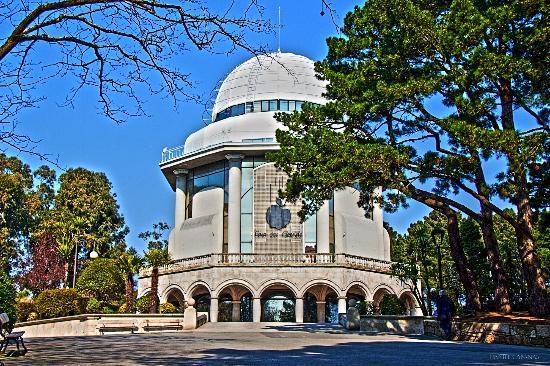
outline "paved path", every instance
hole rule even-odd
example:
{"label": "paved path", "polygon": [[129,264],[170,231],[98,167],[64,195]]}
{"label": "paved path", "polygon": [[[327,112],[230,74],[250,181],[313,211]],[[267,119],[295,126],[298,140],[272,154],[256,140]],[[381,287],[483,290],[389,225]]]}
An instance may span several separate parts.
{"label": "paved path", "polygon": [[550,364],[550,350],[541,348],[449,342],[441,341],[425,337],[404,337],[392,335],[367,335],[346,332],[337,326],[270,323],[210,323],[194,331],[188,332],[126,335],[113,335],[86,337],[40,338],[28,339],[29,352],[26,356],[14,358],[1,358],[5,365],[169,365],[290,365],[417,365],[427,366],[438,365],[453,365]]}

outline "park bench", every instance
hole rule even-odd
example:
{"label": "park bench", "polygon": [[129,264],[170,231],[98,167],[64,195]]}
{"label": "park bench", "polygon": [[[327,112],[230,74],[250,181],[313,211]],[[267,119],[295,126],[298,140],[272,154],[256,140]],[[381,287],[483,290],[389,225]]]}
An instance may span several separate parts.
{"label": "park bench", "polygon": [[169,319],[149,320],[147,319],[143,328],[146,331],[160,330],[167,329],[177,330],[181,330],[183,327],[179,319]]}
{"label": "park bench", "polygon": [[[5,353],[9,344],[11,343],[17,345],[17,353],[21,354],[20,346],[22,346],[24,350],[22,354],[26,354],[28,350],[25,345],[23,339],[24,331],[14,332],[9,332],[5,327],[9,321],[9,316],[5,313],[0,313],[0,335],[2,339],[0,341],[0,353]],[[8,355],[12,355],[13,351],[8,353]]]}
{"label": "park bench", "polygon": [[130,331],[133,335],[134,331],[138,331],[138,328],[134,322],[117,322],[111,321],[105,320],[107,321],[100,321],[98,326],[97,328],[102,335],[107,331]]}

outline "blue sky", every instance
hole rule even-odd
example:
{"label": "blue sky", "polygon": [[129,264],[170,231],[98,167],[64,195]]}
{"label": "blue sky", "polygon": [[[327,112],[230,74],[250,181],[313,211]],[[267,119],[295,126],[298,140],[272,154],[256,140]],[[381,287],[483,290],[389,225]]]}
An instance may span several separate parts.
{"label": "blue sky", "polygon": [[[158,168],[162,148],[182,145],[188,135],[203,126],[203,106],[184,102],[175,110],[172,104],[148,95],[142,95],[149,117],[134,118],[123,124],[117,124],[102,116],[95,89],[85,89],[79,95],[73,108],[61,106],[70,85],[71,79],[58,79],[47,83],[39,92],[48,97],[38,108],[25,111],[19,115],[19,132],[25,133],[40,141],[38,147],[39,151],[58,157],[60,165],[67,168],[80,166],[92,170],[105,172],[111,181],[123,215],[131,231],[126,242],[140,250],[145,246],[136,234],[150,228],[153,223],[164,220],[172,226],[174,218],[174,194]],[[265,1],[265,17],[277,22],[277,7],[281,6],[282,19],[281,48],[283,52],[291,52],[304,55],[314,60],[321,60],[326,54],[325,37],[335,34],[335,26],[328,14],[320,17],[321,1],[282,1]],[[175,61],[178,67],[191,73],[196,85],[193,92],[200,95],[208,95],[218,81],[235,67],[251,56],[242,50],[231,55],[214,55],[193,51]],[[412,202],[410,208],[394,214],[386,214],[385,219],[399,232],[404,232],[410,223],[416,221],[429,212],[426,207]],[[338,24],[342,24],[344,14],[353,8],[354,1],[338,1],[335,5]],[[34,169],[43,163],[37,159],[27,155],[18,155]],[[273,51],[277,48],[277,36],[264,36],[260,41],[270,44]]]}

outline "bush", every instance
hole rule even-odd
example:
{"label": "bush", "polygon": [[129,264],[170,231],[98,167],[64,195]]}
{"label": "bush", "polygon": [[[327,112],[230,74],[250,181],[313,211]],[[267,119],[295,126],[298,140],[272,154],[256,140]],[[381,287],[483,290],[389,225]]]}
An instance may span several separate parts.
{"label": "bush", "polygon": [[173,304],[169,303],[163,303],[161,304],[160,305],[160,313],[163,314],[172,314],[177,313],[177,309]]}
{"label": "bush", "polygon": [[16,291],[10,278],[5,272],[0,270],[0,312],[3,312],[7,314],[10,320],[6,328],[11,331],[16,320]]}
{"label": "bush", "polygon": [[81,313],[85,310],[84,300],[75,289],[52,289],[50,290],[46,290],[39,294],[34,302],[39,318],[43,319],[82,314]]}
{"label": "bush", "polygon": [[94,298],[90,298],[87,303],[86,308],[86,313],[91,314],[97,314],[102,313],[103,306],[102,302]]}
{"label": "bush", "polygon": [[27,321],[31,321],[38,320],[39,318],[37,312],[31,312],[28,316]]}
{"label": "bush", "polygon": [[137,311],[144,314],[149,312],[150,307],[151,303],[151,298],[149,294],[148,294],[138,298],[135,305]]}
{"label": "bush", "polygon": [[81,293],[94,298],[100,301],[109,302],[121,299],[124,295],[124,281],[122,273],[115,260],[103,258],[99,258],[91,261],[85,269],[81,273],[77,281],[76,287]]}
{"label": "bush", "polygon": [[404,303],[396,296],[398,295],[390,294],[384,295],[380,304],[380,311],[382,315],[404,315],[406,312],[406,307]]}
{"label": "bush", "polygon": [[36,313],[36,310],[35,305],[33,301],[26,298],[23,298],[18,301],[16,306],[17,312],[17,320],[18,322],[22,322],[29,321],[29,317],[31,313]]}

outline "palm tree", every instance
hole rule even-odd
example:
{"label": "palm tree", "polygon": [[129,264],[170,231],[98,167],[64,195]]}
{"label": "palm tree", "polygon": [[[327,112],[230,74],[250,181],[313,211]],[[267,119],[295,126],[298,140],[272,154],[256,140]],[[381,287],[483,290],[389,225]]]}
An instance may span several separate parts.
{"label": "palm tree", "polygon": [[153,225],[153,231],[148,231],[140,233],[138,236],[148,242],[148,249],[144,254],[144,261],[152,269],[151,276],[151,298],[150,313],[159,313],[158,283],[159,275],[159,267],[167,264],[171,262],[171,257],[168,251],[168,241],[163,238],[164,234],[169,228],[167,224],[162,222]]}
{"label": "palm tree", "polygon": [[134,276],[140,269],[143,265],[143,258],[137,254],[137,252],[134,248],[130,248],[119,256],[117,260],[122,271],[124,275],[125,283],[125,294],[126,312],[130,313],[134,312],[134,289],[135,283]]}

